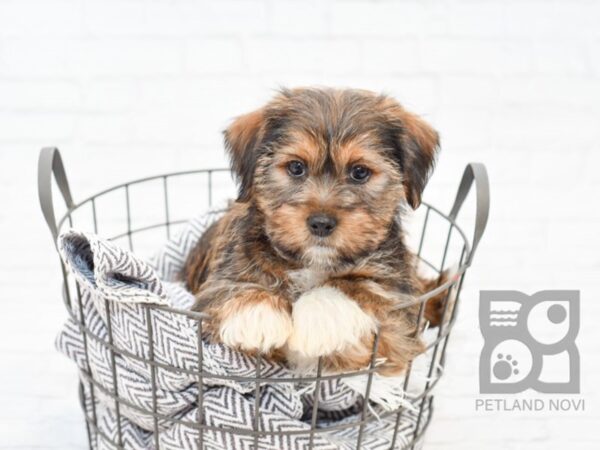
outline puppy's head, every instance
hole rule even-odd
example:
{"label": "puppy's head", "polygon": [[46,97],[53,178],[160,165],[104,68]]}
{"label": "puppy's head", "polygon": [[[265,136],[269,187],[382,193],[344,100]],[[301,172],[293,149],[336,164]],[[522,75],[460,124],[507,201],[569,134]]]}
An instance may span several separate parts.
{"label": "puppy's head", "polygon": [[393,99],[366,91],[306,88],[282,91],[265,107],[236,119],[224,133],[233,168],[240,181],[239,202],[253,202],[265,217],[265,229],[272,243],[281,253],[309,264],[334,265],[341,261],[350,261],[377,248],[389,232],[390,226],[403,201],[415,208],[419,205],[439,145],[437,133],[418,117],[406,111]]}

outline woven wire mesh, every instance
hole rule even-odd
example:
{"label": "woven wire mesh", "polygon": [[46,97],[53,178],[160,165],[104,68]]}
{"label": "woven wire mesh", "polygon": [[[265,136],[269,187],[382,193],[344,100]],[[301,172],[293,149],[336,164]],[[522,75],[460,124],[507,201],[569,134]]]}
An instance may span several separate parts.
{"label": "woven wire mesh", "polygon": [[[427,343],[428,367],[426,382],[418,394],[410,399],[417,408],[416,425],[409,443],[398,448],[398,433],[407,411],[404,406],[376,415],[369,409],[371,390],[375,379],[378,336],[375,337],[370,366],[366,368],[341,374],[323,374],[323,360],[319,359],[315,375],[292,378],[267,378],[261,376],[261,357],[257,356],[255,377],[219,376],[202,370],[202,345],[198,345],[198,365],[201,369],[195,372],[157,362],[154,358],[153,323],[150,319],[151,309],[158,308],[187,316],[197,322],[198,340],[202,339],[203,322],[208,317],[201,313],[160,306],[144,305],[150,346],[148,358],[141,357],[116,346],[113,339],[110,301],[104,304],[107,320],[108,340],[99,337],[87,326],[83,312],[81,290],[62,264],[63,290],[64,302],[71,316],[78,324],[83,337],[87,370],[81,370],[80,396],[87,428],[90,448],[96,448],[95,439],[99,436],[116,449],[127,449],[121,428],[122,408],[130,408],[153,417],[153,446],[160,449],[160,423],[181,424],[198,431],[198,448],[203,449],[205,431],[251,436],[256,449],[260,448],[260,439],[265,437],[304,434],[308,439],[308,450],[313,448],[315,435],[353,427],[358,431],[354,448],[361,449],[366,427],[372,421],[391,419],[394,425],[390,448],[412,449],[420,445],[431,419],[433,408],[433,391],[444,370],[448,340],[455,321],[461,289],[471,250],[467,238],[454,219],[427,203],[423,203],[413,227],[412,235],[419,264],[433,276],[441,274],[444,269],[451,265],[455,267],[456,275],[446,283],[414,300],[419,306],[416,333],[421,334],[425,327],[425,308],[428,301],[441,292],[446,292],[442,315],[443,319],[436,331],[435,339]],[[83,226],[124,245],[132,251],[138,251],[138,242],[145,234],[154,233],[147,242],[154,244],[172,236],[177,228],[188,220],[184,217],[178,218],[172,207],[176,195],[173,185],[186,178],[193,178],[197,186],[193,189],[189,183],[184,183],[184,193],[204,196],[204,206],[212,207],[215,194],[215,175],[229,175],[228,169],[190,171],[154,176],[122,184],[102,191],[80,202],[69,206],[57,225],[58,232],[69,227]],[[314,400],[310,413],[310,430],[273,431],[260,429],[260,392],[265,383],[278,383],[283,382],[314,383]],[[207,379],[227,378],[245,382],[253,382],[255,386],[254,426],[252,430],[210,426],[204,423],[202,415],[204,390],[203,381]],[[319,390],[322,382],[336,378],[364,376],[368,376],[361,410],[356,421],[319,427],[317,419],[319,408]],[[158,369],[193,375],[198,381],[197,421],[184,420],[158,413],[156,371]],[[124,356],[148,364],[151,369],[152,409],[147,410],[131,403],[119,395],[117,380],[119,376],[115,362],[116,356]],[[89,367],[88,340],[96,340],[111,353],[113,389],[108,389],[95,379]],[[113,401],[117,427],[116,440],[107,435],[98,427],[96,406],[98,394]],[[135,205],[132,195],[133,190],[152,200],[152,212],[159,218],[138,226],[132,212]],[[106,214],[113,216],[103,230],[101,203],[108,207]],[[432,233],[438,242],[427,255],[425,249]],[[413,369],[409,365],[404,381],[404,389],[408,390]],[[83,383],[87,383],[89,402],[85,400]],[[122,217],[114,216],[117,210],[122,210]],[[189,212],[189,205],[183,209]]]}

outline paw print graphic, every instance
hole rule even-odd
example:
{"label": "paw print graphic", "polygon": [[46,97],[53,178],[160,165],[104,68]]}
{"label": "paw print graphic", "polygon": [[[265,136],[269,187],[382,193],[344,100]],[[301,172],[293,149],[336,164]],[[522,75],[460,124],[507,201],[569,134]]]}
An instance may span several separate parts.
{"label": "paw print graphic", "polygon": [[519,374],[518,363],[517,359],[513,359],[512,355],[508,354],[506,356],[501,353],[497,354],[497,360],[493,366],[493,370],[494,376],[500,380],[508,380],[511,376]]}

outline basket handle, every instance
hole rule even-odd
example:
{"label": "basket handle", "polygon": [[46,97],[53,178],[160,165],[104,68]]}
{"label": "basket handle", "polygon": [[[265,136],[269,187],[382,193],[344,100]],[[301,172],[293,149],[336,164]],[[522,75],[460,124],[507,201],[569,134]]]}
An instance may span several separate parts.
{"label": "basket handle", "polygon": [[476,215],[474,233],[470,254],[466,263],[470,265],[478,245],[483,235],[488,221],[490,204],[489,180],[485,165],[481,163],[469,163],[465,169],[449,216],[454,222],[469,192],[474,180],[476,187]]}
{"label": "basket handle", "polygon": [[56,221],[52,192],[52,175],[54,175],[55,180],[64,200],[68,210],[71,210],[74,206],[68,181],[60,153],[57,147],[45,147],[40,152],[38,162],[38,195],[42,212],[55,243],[58,236],[58,225]]}

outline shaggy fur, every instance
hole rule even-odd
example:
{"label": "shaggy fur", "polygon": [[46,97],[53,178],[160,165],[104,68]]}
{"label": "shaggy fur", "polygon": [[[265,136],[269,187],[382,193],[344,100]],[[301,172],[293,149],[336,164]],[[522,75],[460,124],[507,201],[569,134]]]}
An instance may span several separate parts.
{"label": "shaggy fur", "polygon": [[[323,355],[325,369],[331,371],[361,368],[369,364],[375,330],[379,326],[378,357],[385,358],[384,373],[400,373],[423,348],[416,329],[418,306],[395,309],[443,280],[421,281],[415,274],[414,258],[404,243],[401,216],[403,205],[418,206],[439,146],[438,135],[431,127],[389,97],[365,91],[310,88],[283,90],[267,106],[236,119],[225,132],[225,142],[240,186],[238,199],[218,222],[209,228],[189,258],[183,275],[188,287],[197,297],[195,308],[212,315],[206,330],[212,338],[247,351],[256,351],[284,358],[300,367]],[[429,301],[425,317],[435,324],[439,322],[443,294]]]}

